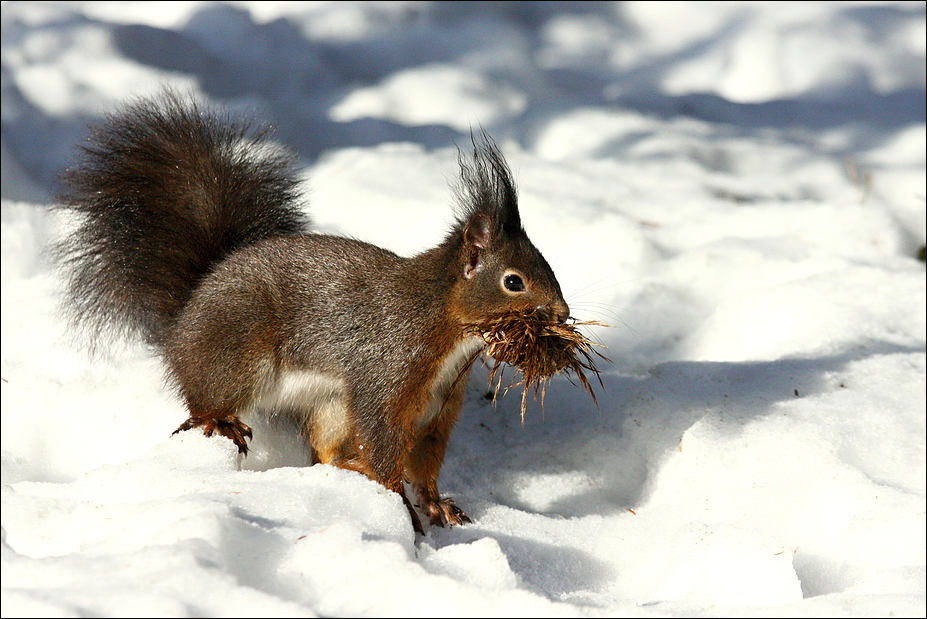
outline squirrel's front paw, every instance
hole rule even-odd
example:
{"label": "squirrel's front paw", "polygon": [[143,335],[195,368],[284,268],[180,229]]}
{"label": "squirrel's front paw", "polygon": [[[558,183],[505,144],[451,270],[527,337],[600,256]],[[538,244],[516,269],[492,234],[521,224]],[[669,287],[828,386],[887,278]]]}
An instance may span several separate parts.
{"label": "squirrel's front paw", "polygon": [[471,523],[471,520],[462,509],[457,506],[451,498],[444,498],[423,507],[423,510],[429,515],[431,524],[440,526],[453,525],[458,525],[462,523]]}

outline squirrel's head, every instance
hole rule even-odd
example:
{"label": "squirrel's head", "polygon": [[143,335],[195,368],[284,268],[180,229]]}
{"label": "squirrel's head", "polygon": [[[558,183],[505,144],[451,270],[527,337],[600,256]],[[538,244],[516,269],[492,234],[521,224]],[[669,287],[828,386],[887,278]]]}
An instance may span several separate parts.
{"label": "squirrel's head", "polygon": [[484,132],[472,139],[474,150],[472,158],[459,155],[461,171],[457,194],[461,209],[458,223],[453,232],[460,244],[457,281],[453,304],[455,312],[463,323],[477,322],[497,313],[536,311],[543,319],[561,323],[569,317],[569,308],[563,297],[558,281],[546,260],[529,239],[522,226],[518,208],[515,184],[508,166],[495,144]]}

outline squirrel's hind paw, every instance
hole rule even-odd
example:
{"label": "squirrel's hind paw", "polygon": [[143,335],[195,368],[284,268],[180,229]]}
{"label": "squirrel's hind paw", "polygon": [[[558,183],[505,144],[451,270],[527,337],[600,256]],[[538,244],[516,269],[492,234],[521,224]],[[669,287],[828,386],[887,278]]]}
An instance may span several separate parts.
{"label": "squirrel's hind paw", "polygon": [[172,434],[198,427],[202,427],[205,436],[210,437],[215,433],[230,439],[238,448],[240,454],[247,455],[248,449],[246,438],[250,440],[253,436],[252,429],[233,414],[221,417],[204,419],[191,417],[178,427]]}

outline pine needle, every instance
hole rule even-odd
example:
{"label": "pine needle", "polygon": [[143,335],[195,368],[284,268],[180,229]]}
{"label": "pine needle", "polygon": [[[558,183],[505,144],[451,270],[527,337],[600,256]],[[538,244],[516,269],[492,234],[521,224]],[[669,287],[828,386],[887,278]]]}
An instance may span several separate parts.
{"label": "pine needle", "polygon": [[534,400],[540,395],[542,411],[548,382],[555,374],[562,373],[573,383],[573,374],[597,405],[596,398],[586,372],[593,374],[602,387],[600,371],[596,366],[596,357],[609,362],[607,357],[593,348],[596,344],[584,336],[576,327],[585,325],[610,326],[597,321],[574,322],[561,324],[542,319],[536,311],[506,313],[493,316],[482,322],[468,325],[468,329],[487,343],[485,354],[494,360],[489,375],[490,386],[494,383],[493,400],[497,397],[502,385],[502,365],[507,364],[516,368],[522,379],[513,378],[504,391],[519,385],[523,387],[521,403],[521,419],[524,424],[529,390],[534,392]]}

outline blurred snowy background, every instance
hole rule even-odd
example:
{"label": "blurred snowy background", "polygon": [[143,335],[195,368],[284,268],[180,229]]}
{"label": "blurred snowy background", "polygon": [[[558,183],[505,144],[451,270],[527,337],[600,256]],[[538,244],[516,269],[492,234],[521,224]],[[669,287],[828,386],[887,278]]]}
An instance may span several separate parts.
{"label": "blurred snowy background", "polygon": [[[2,2],[2,612],[4,616],[381,616],[647,616],[686,615],[904,616],[925,614],[925,268],[920,253],[925,241],[925,12],[924,2],[22,2]],[[356,236],[408,255],[437,243],[450,220],[456,148],[480,124],[500,143],[519,181],[524,226],[556,271],[575,316],[616,325],[592,334],[609,348],[598,407],[564,379],[553,382],[543,418],[536,404],[521,427],[515,394],[493,405],[482,398],[486,374],[477,370],[443,470],[441,488],[467,510],[475,523],[415,538],[399,498],[356,474],[321,466],[305,468],[305,454],[286,427],[256,424],[253,455],[239,463],[231,443],[193,433],[169,435],[187,415],[166,386],[151,351],[131,344],[91,361],[67,332],[55,305],[61,282],[42,251],[64,228],[46,207],[87,126],[127,97],[154,92],[167,84],[277,126],[277,139],[301,153],[310,211],[320,230]]]}

